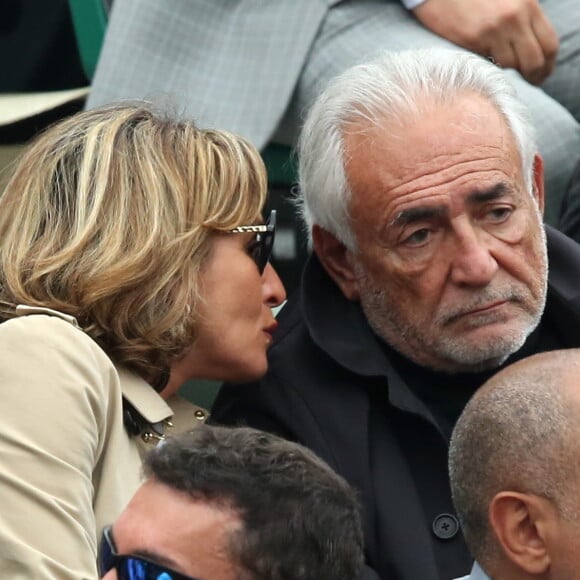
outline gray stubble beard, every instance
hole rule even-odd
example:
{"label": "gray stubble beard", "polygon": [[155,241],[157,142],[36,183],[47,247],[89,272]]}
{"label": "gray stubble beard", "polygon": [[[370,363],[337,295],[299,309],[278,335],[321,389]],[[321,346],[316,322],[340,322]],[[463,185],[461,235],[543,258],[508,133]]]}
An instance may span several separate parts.
{"label": "gray stubble beard", "polygon": [[[464,372],[475,372],[497,367],[522,347],[528,337],[537,327],[543,315],[547,293],[547,274],[548,268],[546,238],[544,228],[540,224],[541,234],[541,271],[537,274],[542,277],[542,285],[538,309],[525,308],[525,296],[530,290],[519,283],[497,290],[484,288],[468,305],[447,313],[436,313],[434,321],[425,319],[411,323],[398,313],[396,306],[396,297],[388,295],[384,289],[380,289],[359,263],[355,263],[355,273],[359,284],[361,306],[373,331],[396,351],[418,364],[432,369],[451,373]],[[509,299],[522,306],[522,315],[519,327],[504,333],[495,340],[479,345],[443,334],[431,337],[427,336],[421,329],[441,328],[450,323],[463,312],[477,307],[478,303],[482,304],[501,299]],[[482,316],[479,320],[479,326],[492,322]],[[441,363],[433,363],[432,358],[440,359]],[[425,356],[426,351],[432,353],[434,357]]]}

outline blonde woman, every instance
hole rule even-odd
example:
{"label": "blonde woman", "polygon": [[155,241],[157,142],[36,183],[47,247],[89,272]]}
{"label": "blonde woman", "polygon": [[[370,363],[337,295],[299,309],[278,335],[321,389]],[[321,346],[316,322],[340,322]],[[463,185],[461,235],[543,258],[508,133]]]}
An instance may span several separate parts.
{"label": "blonde woman", "polygon": [[203,414],[174,395],[184,380],[194,378],[245,380],[260,377],[266,370],[266,351],[276,324],[270,310],[285,298],[281,282],[268,262],[275,224],[265,224],[262,214],[266,193],[265,171],[258,153],[246,141],[225,132],[201,130],[190,122],[171,120],[142,105],[123,104],[81,113],[46,131],[25,152],[0,199],[0,573],[2,578],[96,579],[97,538],[103,526],[116,518],[140,483],[140,451],[175,431],[193,427]]}

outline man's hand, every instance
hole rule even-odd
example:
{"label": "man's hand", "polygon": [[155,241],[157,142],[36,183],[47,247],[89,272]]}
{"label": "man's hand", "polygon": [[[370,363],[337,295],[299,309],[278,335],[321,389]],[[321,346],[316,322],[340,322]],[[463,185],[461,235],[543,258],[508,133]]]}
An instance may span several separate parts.
{"label": "man's hand", "polygon": [[543,11],[537,0],[428,0],[413,10],[415,17],[428,29],[460,46],[486,57],[492,57],[494,62],[503,68],[513,68],[519,71],[525,79],[534,84],[539,84],[553,71],[559,46],[558,36]]}

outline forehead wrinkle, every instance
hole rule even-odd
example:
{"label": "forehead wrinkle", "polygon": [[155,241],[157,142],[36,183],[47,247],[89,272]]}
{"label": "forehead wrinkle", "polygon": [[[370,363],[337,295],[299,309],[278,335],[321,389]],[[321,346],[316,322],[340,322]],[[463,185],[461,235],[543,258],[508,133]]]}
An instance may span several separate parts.
{"label": "forehead wrinkle", "polygon": [[[448,185],[474,172],[483,173],[490,171],[498,171],[497,158],[494,154],[459,161],[455,159],[463,153],[459,152],[452,156],[448,154],[442,155],[433,155],[426,163],[422,163],[420,172],[415,172],[417,164],[406,168],[415,173],[406,178],[402,175],[398,178],[392,174],[393,179],[390,191],[401,189],[403,196],[408,188],[413,190],[411,192],[424,190],[437,187],[443,184]],[[494,166],[487,169],[478,167],[491,162]],[[449,181],[448,171],[454,173],[453,179]],[[447,163],[440,163],[445,159]],[[501,156],[509,162],[504,155]],[[433,166],[429,168],[428,164]]]}
{"label": "forehead wrinkle", "polygon": [[513,192],[513,188],[506,182],[503,181],[483,189],[475,189],[468,194],[466,201],[470,204],[478,204],[503,198]]}
{"label": "forehead wrinkle", "polygon": [[388,224],[391,226],[401,227],[416,222],[437,217],[445,217],[450,213],[446,206],[439,205],[437,206],[424,206],[411,208],[400,211]]}
{"label": "forehead wrinkle", "polygon": [[[390,224],[402,213],[408,211],[400,208],[412,204],[417,204],[417,207],[436,207],[441,206],[449,207],[452,202],[454,189],[464,189],[461,186],[457,187],[456,183],[467,177],[470,178],[474,172],[472,165],[476,162],[466,162],[464,169],[450,181],[445,175],[441,175],[437,182],[424,186],[419,185],[414,178],[402,192],[399,185],[394,189],[390,189],[385,194],[392,198],[385,203],[385,216],[394,215],[393,219],[386,219]],[[478,176],[476,180],[480,181],[484,179],[485,174],[500,174],[494,179],[495,183],[488,188],[493,188],[499,183],[505,184],[504,194],[513,190],[509,182],[509,177],[495,167],[491,167],[487,169],[477,169]],[[471,187],[468,196],[472,193],[477,194],[482,193],[482,188]],[[446,191],[430,192],[430,190],[439,188],[444,187]],[[446,200],[442,203],[435,201],[438,197]],[[488,189],[484,185],[484,191]]]}
{"label": "forehead wrinkle", "polygon": [[[415,204],[417,197],[424,202],[409,208],[403,209],[396,213],[395,217],[386,221],[385,227],[402,227],[423,220],[448,217],[451,213],[450,209],[451,195],[448,193],[442,193],[426,197],[425,199],[424,192],[413,192],[410,194],[411,198],[403,201],[403,205]],[[481,204],[502,198],[514,192],[514,188],[506,181],[500,181],[489,186],[479,187],[475,187],[468,192],[465,198],[465,204],[471,206]],[[444,203],[438,203],[435,198],[444,198]],[[401,197],[397,197],[394,202],[401,201]]]}

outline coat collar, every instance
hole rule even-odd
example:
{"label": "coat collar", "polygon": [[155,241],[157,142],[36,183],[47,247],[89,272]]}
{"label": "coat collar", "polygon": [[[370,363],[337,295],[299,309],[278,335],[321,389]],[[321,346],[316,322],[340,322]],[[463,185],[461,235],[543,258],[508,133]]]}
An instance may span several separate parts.
{"label": "coat collar", "polygon": [[368,324],[360,304],[346,299],[338,287],[325,271],[316,255],[312,254],[308,259],[303,276],[301,291],[301,298],[306,326],[315,343],[332,358],[347,369],[361,376],[384,376],[390,364],[380,341]]}
{"label": "coat collar", "polygon": [[399,409],[419,415],[434,425],[436,425],[431,413],[423,402],[408,386],[392,365],[380,338],[374,333],[368,323],[359,303],[347,300],[325,271],[316,255],[312,254],[309,258],[304,271],[301,292],[305,323],[313,340],[329,357],[349,371],[358,376],[381,379],[374,384],[387,390],[390,403]]}
{"label": "coat collar", "polygon": [[173,414],[173,410],[157,392],[145,381],[133,372],[124,367],[117,367],[120,380],[122,395],[148,423],[155,424],[170,418]]}

